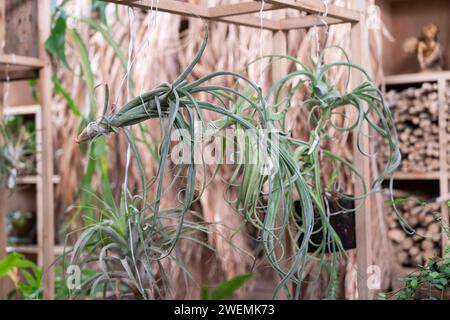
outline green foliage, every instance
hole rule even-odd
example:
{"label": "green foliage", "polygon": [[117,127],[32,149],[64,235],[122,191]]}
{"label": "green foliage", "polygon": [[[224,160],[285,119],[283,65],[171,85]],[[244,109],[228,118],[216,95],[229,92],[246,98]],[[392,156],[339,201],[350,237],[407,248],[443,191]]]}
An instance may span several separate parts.
{"label": "green foliage", "polygon": [[[436,257],[429,260],[426,265],[421,267],[407,276],[400,279],[404,284],[403,288],[395,292],[389,293],[384,293],[380,294],[380,299],[386,299],[394,297],[400,300],[409,300],[414,299],[416,294],[419,289],[428,292],[428,299],[443,299],[445,294],[448,296],[450,295],[450,287],[449,283],[450,275],[450,258],[442,258]],[[441,293],[440,296],[436,296],[432,290],[437,290]]]}
{"label": "green foliage", "polygon": [[9,254],[4,258],[0,261],[0,277],[4,277],[15,268],[28,268],[33,266],[33,263],[25,258],[24,256],[16,252],[12,252],[14,253]]}
{"label": "green foliage", "polygon": [[68,91],[64,89],[61,83],[55,74],[54,76],[53,74],[52,79],[54,87],[54,93],[62,96],[65,100],[69,108],[73,115],[77,117],[81,117],[81,113],[78,107]]}
{"label": "green foliage", "polygon": [[15,252],[9,254],[3,259],[0,262],[0,278],[9,276],[17,289],[9,293],[9,298],[13,298],[15,296],[24,299],[37,299],[42,298],[42,294],[41,285],[43,273],[41,269],[33,262],[25,258],[22,254]]}
{"label": "green foliage", "polygon": [[16,184],[16,178],[21,173],[28,173],[35,172],[36,147],[35,130],[35,122],[30,120],[25,120],[23,116],[7,116],[0,124],[0,183],[5,185],[12,190]]}
{"label": "green foliage", "polygon": [[245,274],[239,275],[218,285],[210,294],[207,288],[202,288],[201,295],[201,300],[222,300],[226,299],[230,297],[239,289],[245,284],[252,279],[254,275],[251,273],[247,273]]}
{"label": "green foliage", "polygon": [[61,13],[54,23],[49,37],[45,43],[45,48],[52,54],[59,59],[64,66],[69,70],[72,70],[68,63],[66,57],[65,51],[66,37],[66,32],[67,26],[65,13],[61,12]]}
{"label": "green foliage", "polygon": [[106,26],[108,26],[106,12],[106,8],[108,4],[106,2],[98,0],[93,0],[92,3],[92,10],[98,12],[101,22]]}

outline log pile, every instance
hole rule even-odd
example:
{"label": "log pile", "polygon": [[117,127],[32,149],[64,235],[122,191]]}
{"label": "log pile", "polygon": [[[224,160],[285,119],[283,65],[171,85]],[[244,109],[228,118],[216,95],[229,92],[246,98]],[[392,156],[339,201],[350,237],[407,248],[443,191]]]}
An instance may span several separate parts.
{"label": "log pile", "polygon": [[[421,87],[411,87],[400,91],[392,90],[388,91],[386,95],[386,100],[390,107],[396,124],[399,138],[399,147],[402,154],[402,163],[397,171],[404,172],[426,173],[425,172],[439,171],[439,143],[438,139],[439,133],[438,121],[439,105],[437,88],[437,84],[425,82]],[[382,163],[384,163],[389,155],[387,148],[382,147]]]}
{"label": "log pile", "polygon": [[[417,234],[410,236],[402,228],[391,205],[387,207],[386,221],[388,226],[388,238],[393,242],[396,256],[399,262],[405,267],[415,267],[419,265],[423,265],[426,260],[440,254],[441,239],[440,224],[436,219],[438,213],[439,214],[440,207],[438,203],[429,202],[425,205],[418,202],[417,195],[410,194],[402,191],[396,190],[394,193],[395,198],[408,198],[412,201],[397,203],[396,206],[400,214],[410,226],[414,228]],[[385,199],[389,199],[387,191]]]}

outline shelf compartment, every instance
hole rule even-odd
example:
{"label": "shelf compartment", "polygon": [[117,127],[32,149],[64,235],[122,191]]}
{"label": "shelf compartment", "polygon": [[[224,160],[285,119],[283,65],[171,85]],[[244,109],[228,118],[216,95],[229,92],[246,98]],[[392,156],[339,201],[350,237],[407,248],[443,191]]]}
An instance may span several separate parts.
{"label": "shelf compartment", "polygon": [[43,61],[39,58],[23,56],[12,54],[0,54],[0,79],[3,81],[11,80],[10,81],[27,79],[34,78],[38,78],[38,72],[44,65]]}
{"label": "shelf compartment", "polygon": [[[17,177],[17,183],[20,184],[25,185],[29,184],[34,185],[32,184],[37,184],[39,177],[40,176],[35,175],[31,175],[29,176],[21,176]],[[60,182],[60,178],[58,175],[54,175],[52,179],[52,180],[54,184],[58,184]]]}
{"label": "shelf compartment", "polygon": [[31,244],[29,245],[15,245],[7,246],[7,251],[8,253],[12,252],[16,252],[28,254],[38,254],[40,250],[38,246],[36,245]]}
{"label": "shelf compartment", "polygon": [[[394,173],[394,180],[439,180],[440,178],[440,172],[417,173],[412,172],[398,172]],[[387,181],[390,178],[386,178]]]}
{"label": "shelf compartment", "polygon": [[389,86],[392,85],[402,85],[418,83],[427,82],[436,82],[440,79],[450,80],[450,71],[443,71],[439,72],[430,72],[416,73],[402,74],[386,76],[384,80],[385,85]]}
{"label": "shelf compartment", "polygon": [[23,106],[10,106],[5,108],[4,111],[4,115],[7,116],[28,115],[34,115],[38,113],[41,109],[41,105],[25,105]]}

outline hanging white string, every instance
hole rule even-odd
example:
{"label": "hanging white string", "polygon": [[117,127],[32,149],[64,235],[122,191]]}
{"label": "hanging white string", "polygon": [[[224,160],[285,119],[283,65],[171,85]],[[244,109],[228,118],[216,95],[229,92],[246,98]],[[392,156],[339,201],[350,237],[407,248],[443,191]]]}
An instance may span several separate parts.
{"label": "hanging white string", "polygon": [[[152,0],[150,10],[150,15],[147,15],[147,35],[145,43],[147,44],[146,49],[147,49],[144,53],[144,60],[148,62],[147,56],[148,52],[152,51],[151,50],[151,46],[150,48],[152,38],[157,25],[158,13],[159,0],[156,0],[156,5],[155,7],[154,0]],[[141,81],[141,86],[139,91],[139,95],[141,98],[142,103],[144,104],[144,102],[142,98],[142,94],[144,89],[145,83],[145,81]]]}
{"label": "hanging white string", "polygon": [[8,107],[8,103],[10,91],[10,81],[9,68],[9,64],[7,64],[5,68],[5,83],[4,87],[5,87],[3,99],[3,104],[4,108],[6,108]]}
{"label": "hanging white string", "polygon": [[321,61],[319,61],[320,57],[321,47],[319,35],[318,24],[320,23],[324,25],[325,27],[325,35],[324,40],[325,46],[327,41],[329,33],[329,26],[325,18],[328,16],[328,12],[329,8],[328,4],[328,0],[322,0],[322,2],[324,6],[324,10],[323,14],[320,14],[316,15],[314,26],[315,46],[317,62],[321,65]]}
{"label": "hanging white string", "polygon": [[[129,62],[130,69],[134,64],[141,51],[145,46],[147,43],[147,41],[143,41],[135,52],[135,54],[130,63]],[[152,1],[152,2],[150,10],[155,13],[153,25],[154,26],[156,25],[156,21],[158,17],[157,14],[158,12],[159,0],[156,1],[156,10],[155,8],[153,0]],[[123,92],[119,91],[115,101],[113,110],[115,110],[118,106],[118,102]],[[127,66],[127,71],[123,78],[119,87],[120,88],[122,87],[124,83],[128,78],[129,72]]]}
{"label": "hanging white string", "polygon": [[263,58],[264,44],[264,12],[265,0],[261,0],[261,5],[259,13],[260,23],[260,45],[259,50],[260,50],[259,54],[261,59],[259,64],[260,68],[259,73],[259,85],[262,89],[264,81],[264,62]]}
{"label": "hanging white string", "polygon": [[[125,172],[123,186],[123,194],[125,205],[125,211],[128,216],[128,225],[130,241],[131,256],[136,273],[140,288],[143,290],[142,282],[136,261],[134,251],[134,247],[133,232],[131,224],[131,219],[134,217],[129,215],[128,200],[128,176],[131,159],[131,146],[129,141],[127,145]],[[129,18],[130,38],[128,51],[127,72],[127,98],[130,99],[131,97],[131,77],[132,61],[134,49],[135,37],[135,17],[133,9],[130,6],[128,9]],[[140,293],[145,297],[145,290]]]}
{"label": "hanging white string", "polygon": [[82,5],[81,0],[76,0],[75,7],[74,12],[75,10],[75,17],[80,18],[82,15]]}
{"label": "hanging white string", "polygon": [[[325,19],[328,14],[328,0],[321,0],[324,6],[324,10],[323,14],[317,14],[314,24],[315,48],[316,52],[317,65],[321,65],[322,63],[320,55],[321,55],[321,47],[318,28],[318,24],[321,23],[325,26],[325,38],[324,42],[326,46],[329,30],[329,26]],[[311,145],[307,154],[309,155],[313,153],[313,152],[319,144],[320,140],[318,130],[318,126],[314,131],[314,139]]]}

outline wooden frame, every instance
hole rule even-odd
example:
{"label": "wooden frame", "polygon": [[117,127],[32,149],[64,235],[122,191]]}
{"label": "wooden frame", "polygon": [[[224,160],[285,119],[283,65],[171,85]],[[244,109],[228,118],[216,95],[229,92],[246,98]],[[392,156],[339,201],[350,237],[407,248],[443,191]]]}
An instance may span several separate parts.
{"label": "wooden frame", "polygon": [[[214,21],[257,28],[261,28],[260,18],[251,14],[261,11],[261,1],[257,0],[246,0],[241,3],[235,4],[221,5],[210,7],[200,5],[176,0],[161,0],[157,1],[147,0],[107,0],[107,2],[115,3],[148,10],[154,8],[155,3],[158,3],[158,11],[192,17],[196,17]],[[328,25],[342,23],[356,23],[360,18],[360,14],[357,10],[353,10],[329,4],[328,9],[327,16],[317,20],[317,14],[324,14],[324,5],[322,1],[318,0],[266,0],[263,10],[267,11],[285,9],[294,9],[304,12],[306,16],[295,18],[285,18],[263,19],[263,28],[267,30],[276,31],[286,31],[292,29],[308,28],[317,25],[323,25],[324,20]]]}
{"label": "wooden frame", "polygon": [[[38,241],[37,246],[22,246],[8,248],[25,253],[33,253],[38,255],[38,264],[44,269],[43,290],[45,299],[52,299],[54,290],[54,272],[51,266],[54,259],[54,215],[53,184],[59,180],[53,174],[53,152],[51,111],[52,75],[50,60],[44,47],[44,43],[50,34],[51,25],[50,0],[39,0],[37,4],[38,12],[32,12],[38,15],[37,33],[38,37],[37,41],[39,56],[35,57],[22,56],[11,53],[5,54],[0,45],[0,81],[37,78],[39,83],[40,106],[30,106],[3,108],[3,98],[0,104],[0,117],[4,114],[34,114],[36,118],[37,160],[37,175],[19,179],[17,183],[30,184],[36,184],[37,227]],[[5,214],[6,190],[0,190],[0,260],[6,253],[6,241]],[[0,41],[2,44],[5,39],[6,22],[5,1],[0,1]],[[0,299],[5,297],[4,287],[0,280]]]}
{"label": "wooden frame", "polygon": [[[423,173],[397,173],[395,177],[400,180],[434,180],[439,181],[439,196],[436,201],[441,203],[441,216],[443,224],[448,225],[449,221],[449,209],[447,203],[450,199],[449,188],[449,173],[450,167],[447,163],[447,144],[450,136],[446,133],[447,123],[447,104],[446,89],[450,84],[450,71],[444,71],[442,72],[429,72],[406,74],[387,76],[384,80],[384,86],[390,86],[410,84],[418,84],[424,82],[432,82],[437,84],[438,88],[438,102],[439,106],[438,123],[439,131],[438,135],[439,145],[439,157],[440,169],[439,171]],[[444,255],[444,248],[450,244],[448,238],[443,234],[441,239],[442,243],[442,255]]]}

